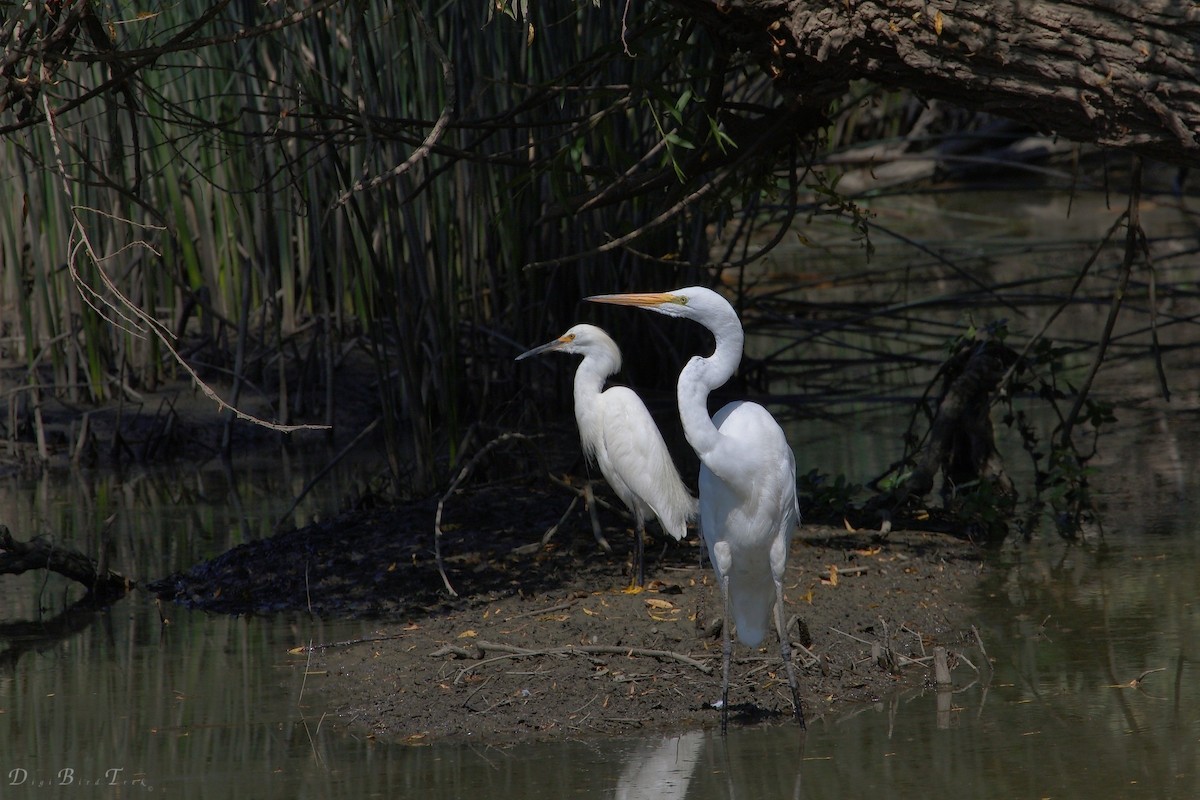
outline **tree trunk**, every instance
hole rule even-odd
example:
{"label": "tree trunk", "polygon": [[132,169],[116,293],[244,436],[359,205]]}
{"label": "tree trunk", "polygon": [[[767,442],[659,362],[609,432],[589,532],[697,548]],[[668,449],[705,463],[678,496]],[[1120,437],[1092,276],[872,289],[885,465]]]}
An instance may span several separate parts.
{"label": "tree trunk", "polygon": [[786,0],[676,0],[677,4],[709,25],[716,38],[753,56],[774,77],[781,90],[805,106],[823,108],[832,99],[842,96],[851,80],[864,79],[1004,117],[1071,139],[1133,150],[1148,157],[1181,165],[1200,164],[1200,5],[1182,0]]}

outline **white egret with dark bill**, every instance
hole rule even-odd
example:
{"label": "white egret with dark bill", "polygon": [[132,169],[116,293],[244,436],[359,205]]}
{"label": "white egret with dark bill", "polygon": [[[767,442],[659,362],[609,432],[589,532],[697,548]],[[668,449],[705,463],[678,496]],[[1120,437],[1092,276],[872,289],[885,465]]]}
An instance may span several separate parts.
{"label": "white egret with dark bill", "polygon": [[697,502],[684,485],[661,433],[643,402],[631,389],[619,385],[604,389],[605,380],[621,368],[621,353],[614,341],[599,327],[579,323],[555,340],[521,354],[517,360],[552,351],[584,355],[574,378],[574,410],[584,451],[589,460],[597,464],[603,477],[634,516],[635,534],[633,581],[644,586],[644,530],[647,521],[657,518],[665,532],[677,541],[685,537],[687,521],[695,518]]}

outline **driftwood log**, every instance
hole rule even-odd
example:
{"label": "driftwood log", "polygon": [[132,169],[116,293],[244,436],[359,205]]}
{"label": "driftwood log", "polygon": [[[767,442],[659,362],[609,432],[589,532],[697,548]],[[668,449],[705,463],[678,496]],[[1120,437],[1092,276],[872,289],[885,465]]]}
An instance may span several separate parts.
{"label": "driftwood log", "polygon": [[964,531],[960,519],[930,507],[926,499],[934,489],[937,476],[941,475],[944,504],[952,504],[960,492],[979,484],[987,484],[998,511],[1015,503],[1017,493],[995,446],[995,434],[990,412],[993,398],[1006,371],[1018,361],[1018,355],[999,340],[985,337],[963,344],[940,369],[941,389],[928,433],[920,449],[904,462],[893,465],[893,470],[909,464],[907,475],[893,487],[872,497],[857,514],[847,515],[846,521],[858,527],[873,527],[883,518],[886,530],[893,528],[917,528],[992,539],[1004,538],[1005,526]]}
{"label": "driftwood log", "polygon": [[829,101],[843,96],[852,80],[863,79],[1007,118],[1068,139],[1128,149],[1145,156],[1183,166],[1200,165],[1200,4],[1175,0],[743,0],[674,0],[675,4],[707,24],[713,36],[731,48],[746,52],[771,74],[788,101],[821,112]]}
{"label": "driftwood log", "polygon": [[941,471],[943,478],[943,495],[952,496],[957,488],[978,481],[989,481],[1001,496],[1015,496],[1015,488],[1004,470],[1003,461],[996,449],[994,429],[990,415],[992,398],[1004,373],[1015,362],[1016,353],[996,340],[984,340],[961,347],[942,368],[943,388],[927,441],[901,491],[904,497],[922,498],[933,489],[935,476]]}
{"label": "driftwood log", "polygon": [[46,569],[60,574],[84,586],[93,597],[113,598],[125,595],[135,585],[132,581],[110,570],[102,570],[94,560],[74,550],[59,547],[41,539],[25,542],[17,541],[6,526],[0,524],[0,574],[18,574],[37,569]]}

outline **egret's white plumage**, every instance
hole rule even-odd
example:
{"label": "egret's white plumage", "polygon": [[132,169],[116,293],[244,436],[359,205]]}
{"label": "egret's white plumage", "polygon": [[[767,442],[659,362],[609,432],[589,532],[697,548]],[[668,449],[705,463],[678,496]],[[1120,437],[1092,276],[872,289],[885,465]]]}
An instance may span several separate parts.
{"label": "egret's white plumage", "polygon": [[729,631],[731,617],[740,640],[751,647],[758,646],[764,638],[773,609],[797,719],[803,724],[803,715],[783,617],[783,580],[790,539],[800,520],[796,491],[794,455],[780,426],[766,409],[754,402],[731,402],[710,418],[706,401],[710,392],[730,379],[740,362],[744,339],[743,329],[732,306],[716,292],[702,287],[690,287],[665,293],[608,295],[587,298],[592,301],[635,306],[699,322],[715,335],[715,351],[710,357],[693,356],[678,376],[678,398],[681,420],[688,441],[700,458],[699,493],[700,528],[723,593],[725,607],[722,724],[724,731],[728,713],[728,678],[731,650]]}
{"label": "egret's white plumage", "polygon": [[657,518],[665,531],[677,541],[685,537],[688,520],[696,516],[697,503],[682,481],[660,431],[640,398],[628,387],[616,386],[604,389],[605,380],[621,368],[621,353],[614,341],[601,329],[593,325],[578,324],[556,339],[520,355],[517,360],[552,351],[584,355],[574,378],[574,409],[584,452],[597,466],[613,490],[635,516],[635,581],[644,583],[643,533],[646,522]]}

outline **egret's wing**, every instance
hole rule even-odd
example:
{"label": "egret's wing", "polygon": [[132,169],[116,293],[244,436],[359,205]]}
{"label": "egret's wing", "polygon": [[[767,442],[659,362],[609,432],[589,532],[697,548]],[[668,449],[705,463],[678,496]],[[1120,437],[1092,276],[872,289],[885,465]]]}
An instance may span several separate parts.
{"label": "egret's wing", "polygon": [[625,387],[612,387],[602,394],[603,431],[604,445],[610,467],[614,474],[609,481],[620,495],[622,483],[629,495],[644,506],[644,512],[657,517],[668,534],[678,540],[686,536],[686,521],[696,514],[696,502],[684,485],[659,429],[645,406],[633,391]]}
{"label": "egret's wing", "polygon": [[[716,515],[727,522],[714,536],[728,542],[733,554],[731,590],[738,599],[733,606],[740,637],[747,642],[757,642],[765,631],[775,599],[774,580],[782,579],[786,566],[788,545],[800,518],[795,477],[795,456],[781,428],[766,409],[754,403],[742,402],[727,405],[714,418],[722,438],[704,462],[722,489]],[[702,502],[702,517],[710,511]],[[706,488],[701,481],[702,500]]]}
{"label": "egret's wing", "polygon": [[757,403],[738,401],[725,406],[712,418],[721,435],[720,444],[706,455],[705,464],[715,475],[750,502],[751,496],[770,497],[777,512],[792,514],[796,509],[795,457],[779,424],[766,409]]}

